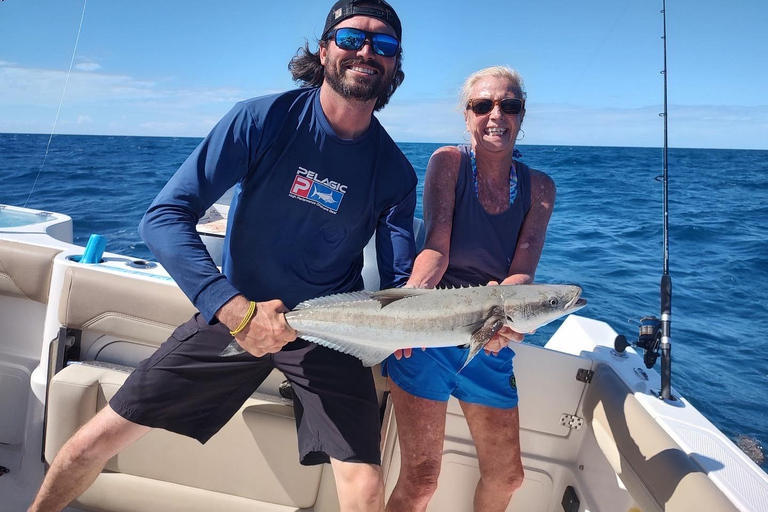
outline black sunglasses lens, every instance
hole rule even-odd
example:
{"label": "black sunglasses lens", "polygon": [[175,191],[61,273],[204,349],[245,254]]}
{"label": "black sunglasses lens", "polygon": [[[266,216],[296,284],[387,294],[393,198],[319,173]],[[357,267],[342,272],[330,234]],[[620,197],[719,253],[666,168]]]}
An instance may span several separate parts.
{"label": "black sunglasses lens", "polygon": [[502,111],[507,114],[519,114],[522,108],[522,100],[515,98],[501,100],[500,104]]}
{"label": "black sunglasses lens", "polygon": [[335,43],[340,49],[349,50],[359,50],[364,44],[366,36],[364,32],[350,28],[341,28],[336,31],[335,36]]}
{"label": "black sunglasses lens", "polygon": [[375,52],[380,55],[386,57],[391,57],[395,56],[399,47],[399,43],[397,39],[391,36],[384,34],[375,34],[372,38],[372,45]]}
{"label": "black sunglasses lens", "polygon": [[478,100],[473,102],[471,106],[472,111],[477,115],[484,115],[489,113],[493,108],[493,101],[488,99],[484,99],[482,100]]}

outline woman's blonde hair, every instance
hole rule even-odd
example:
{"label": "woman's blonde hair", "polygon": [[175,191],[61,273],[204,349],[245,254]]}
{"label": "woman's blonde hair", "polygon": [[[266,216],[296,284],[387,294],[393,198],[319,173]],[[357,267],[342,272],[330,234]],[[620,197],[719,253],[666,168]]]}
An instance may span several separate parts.
{"label": "woman's blonde hair", "polygon": [[459,109],[464,112],[469,101],[471,91],[475,84],[482,79],[488,77],[492,77],[507,80],[512,86],[515,97],[522,99],[526,99],[526,94],[522,77],[516,70],[507,66],[492,66],[477,71],[470,75],[465,81],[460,90],[459,99]]}

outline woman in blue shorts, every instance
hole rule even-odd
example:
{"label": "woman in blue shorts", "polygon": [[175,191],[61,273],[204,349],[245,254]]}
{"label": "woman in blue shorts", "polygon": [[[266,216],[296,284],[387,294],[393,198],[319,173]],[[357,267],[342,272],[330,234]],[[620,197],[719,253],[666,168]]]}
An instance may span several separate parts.
{"label": "woman in blue shorts", "polygon": [[[425,247],[416,260],[408,287],[484,285],[489,283],[524,284],[533,282],[555,200],[555,185],[550,177],[516,160],[515,145],[525,113],[525,97],[522,78],[516,71],[506,67],[489,67],[472,74],[463,84],[460,103],[470,138],[469,145],[442,147],[433,154],[428,164],[424,194],[424,212],[427,234]],[[524,482],[519,440],[519,417],[512,361],[515,352],[507,346],[510,341],[522,341],[523,336],[506,327],[459,373],[469,348],[457,347],[397,352],[386,364],[397,420],[402,461],[399,479],[386,508],[390,512],[425,510],[436,489],[443,448],[447,402],[451,394],[459,400],[477,450],[481,475],[474,498],[474,511],[492,512],[505,510],[515,490]]]}

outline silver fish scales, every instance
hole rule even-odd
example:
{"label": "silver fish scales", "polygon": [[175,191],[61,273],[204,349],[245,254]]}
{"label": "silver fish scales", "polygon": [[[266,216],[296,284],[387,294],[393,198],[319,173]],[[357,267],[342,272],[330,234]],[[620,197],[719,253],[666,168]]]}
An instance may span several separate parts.
{"label": "silver fish scales", "polygon": [[[529,333],[564,315],[577,311],[586,305],[586,300],[580,298],[581,288],[575,285],[534,284],[530,285],[506,285],[443,289],[398,288],[372,292],[363,291],[333,295],[302,302],[285,315],[287,323],[304,339],[357,357],[367,366],[372,366],[384,360],[397,349],[417,347],[442,347],[468,344],[470,349],[464,367],[480,351],[503,326],[508,326],[516,332]],[[220,354],[225,357],[243,353],[242,347],[235,340]]]}

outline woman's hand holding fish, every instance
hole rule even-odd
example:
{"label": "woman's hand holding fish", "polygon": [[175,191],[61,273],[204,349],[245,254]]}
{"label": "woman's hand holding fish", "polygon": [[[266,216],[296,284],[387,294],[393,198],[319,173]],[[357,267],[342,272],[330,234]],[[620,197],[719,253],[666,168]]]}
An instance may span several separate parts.
{"label": "woman's hand holding fish", "polygon": [[[286,344],[296,339],[298,333],[287,324],[284,314],[289,311],[280,299],[263,302],[258,302],[253,316],[246,326],[235,336],[236,341],[244,350],[257,357],[270,353],[276,353]],[[244,296],[238,295],[224,305],[217,314],[218,319],[231,329],[235,329],[247,314],[249,302]]]}
{"label": "woman's hand holding fish", "polygon": [[403,357],[409,358],[412,354],[412,348],[406,348],[402,349],[397,349],[394,353],[395,358],[399,360]]}
{"label": "woman's hand holding fish", "polygon": [[508,346],[510,342],[522,342],[525,335],[517,332],[507,326],[503,326],[497,333],[488,343],[484,348],[485,353],[488,355],[492,355],[497,356],[500,350]]}
{"label": "woman's hand holding fish", "polygon": [[[497,333],[485,346],[484,350],[487,355],[492,355],[497,356],[500,350],[508,346],[510,342],[522,342],[525,335],[517,332],[507,326],[503,326]],[[519,276],[513,276],[507,279],[502,283],[507,284],[522,284],[527,281],[524,279],[514,279]],[[498,286],[500,283],[496,281],[490,281],[487,286]]]}

